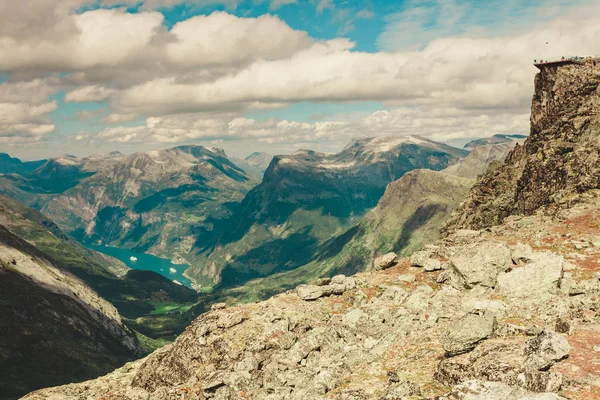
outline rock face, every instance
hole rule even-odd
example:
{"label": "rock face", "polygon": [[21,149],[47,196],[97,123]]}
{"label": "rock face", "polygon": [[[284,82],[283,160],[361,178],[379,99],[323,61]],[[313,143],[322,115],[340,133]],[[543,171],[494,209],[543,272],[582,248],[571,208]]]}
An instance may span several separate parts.
{"label": "rock face", "polygon": [[600,169],[600,93],[598,89],[600,82],[600,65],[597,60],[587,60],[584,65],[576,65],[556,67],[545,67],[536,75],[531,117],[531,132],[523,146],[517,146],[502,164],[494,164],[474,187],[467,201],[448,226],[449,229],[468,227],[478,229],[501,223],[504,218],[513,214],[530,214],[544,205],[566,206],[584,191],[600,187],[598,177]]}

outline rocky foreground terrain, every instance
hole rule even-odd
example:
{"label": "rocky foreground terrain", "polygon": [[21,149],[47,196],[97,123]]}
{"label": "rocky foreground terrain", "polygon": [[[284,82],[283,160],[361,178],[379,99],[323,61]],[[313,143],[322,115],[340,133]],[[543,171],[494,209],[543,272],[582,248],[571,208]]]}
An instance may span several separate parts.
{"label": "rocky foreground terrain", "polygon": [[98,380],[39,391],[25,397],[29,399],[373,399],[516,400],[599,399],[600,388],[600,174],[596,167],[598,127],[600,68],[590,60],[584,65],[545,69],[536,78],[531,137],[512,152],[503,164],[492,165],[471,191],[466,202],[447,227],[446,236],[403,259],[392,253],[378,255],[371,270],[348,277],[341,275],[321,279],[258,303],[229,307],[220,303],[194,321],[175,342]]}
{"label": "rocky foreground terrain", "polygon": [[341,275],[303,286],[260,303],[229,307],[219,303],[196,320],[173,344],[98,380],[40,391],[29,395],[27,399],[245,399],[410,399],[433,398],[460,399],[594,399],[600,389],[600,322],[599,318],[600,274],[600,193],[593,192],[577,206],[553,216],[510,217],[504,224],[485,231],[461,230],[403,260],[390,253],[376,260],[374,270],[347,277]]}

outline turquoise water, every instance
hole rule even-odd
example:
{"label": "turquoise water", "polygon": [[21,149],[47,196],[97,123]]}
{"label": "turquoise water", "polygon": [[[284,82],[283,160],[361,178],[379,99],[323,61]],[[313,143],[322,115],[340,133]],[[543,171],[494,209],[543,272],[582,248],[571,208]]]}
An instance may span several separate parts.
{"label": "turquoise water", "polygon": [[[186,265],[174,264],[169,259],[165,259],[144,253],[137,253],[131,250],[101,245],[88,245],[88,247],[94,250],[113,257],[123,262],[129,267],[133,269],[154,271],[172,281],[177,282],[192,289],[192,284],[190,280],[183,275],[184,271],[190,266]],[[135,261],[131,260],[131,256],[138,259]]]}

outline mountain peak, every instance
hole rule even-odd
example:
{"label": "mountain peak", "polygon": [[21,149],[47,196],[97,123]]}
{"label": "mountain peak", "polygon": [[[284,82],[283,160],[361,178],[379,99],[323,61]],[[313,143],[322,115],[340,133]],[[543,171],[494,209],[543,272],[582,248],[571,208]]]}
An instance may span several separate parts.
{"label": "mountain peak", "polygon": [[515,134],[511,135],[507,134],[496,134],[490,137],[473,140],[465,144],[464,148],[470,150],[475,148],[479,146],[496,144],[512,142],[520,142],[524,141],[527,137],[526,135]]}

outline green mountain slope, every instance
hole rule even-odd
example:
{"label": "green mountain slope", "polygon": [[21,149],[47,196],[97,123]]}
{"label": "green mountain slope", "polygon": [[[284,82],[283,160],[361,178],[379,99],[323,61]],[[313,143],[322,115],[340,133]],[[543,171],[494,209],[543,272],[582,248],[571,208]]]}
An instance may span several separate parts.
{"label": "green mountain slope", "polygon": [[339,273],[350,274],[370,268],[373,258],[391,252],[395,252],[400,255],[408,255],[417,250],[425,243],[430,243],[439,238],[440,229],[453,212],[466,197],[477,176],[484,173],[491,162],[504,160],[509,152],[520,140],[496,144],[476,146],[467,157],[441,171],[435,171],[420,169],[406,173],[402,178],[389,184],[375,208],[370,211],[355,225],[345,231],[322,242],[313,253],[313,259],[304,265],[294,270],[277,273],[267,277],[249,281],[245,285],[231,288],[225,288],[208,296],[205,303],[213,301],[226,301],[231,303],[252,301],[268,297],[320,277],[332,276]]}
{"label": "green mountain slope", "polygon": [[197,294],[192,290],[175,284],[169,280],[153,272],[129,270],[125,265],[116,260],[85,248],[79,242],[65,234],[51,221],[41,213],[5,196],[0,196],[0,224],[13,235],[26,241],[48,257],[63,270],[72,274],[88,284],[101,296],[116,307],[128,326],[154,339],[171,340],[185,328],[190,319],[188,313],[154,313],[165,304],[175,304],[179,307],[189,307],[197,301]]}
{"label": "green mountain slope", "polygon": [[252,279],[295,269],[312,261],[317,255],[323,243],[333,236],[340,235],[349,227],[357,223],[368,210],[376,205],[385,190],[387,184],[399,178],[409,171],[419,168],[443,169],[467,155],[466,151],[418,137],[378,137],[358,140],[337,154],[325,154],[302,150],[290,156],[276,156],[270,165],[261,184],[248,193],[237,212],[223,229],[217,243],[211,246],[198,246],[199,254],[206,258],[190,268],[187,273],[195,278],[207,278],[219,283],[218,289],[240,285]]}
{"label": "green mountain slope", "polygon": [[[15,398],[37,388],[90,379],[106,373],[142,355],[143,351],[133,333],[125,327],[116,309],[82,281],[63,268],[59,260],[11,232],[1,221],[0,226],[0,318],[1,324],[0,335],[0,398],[5,399]],[[7,213],[3,210],[2,221]]]}

